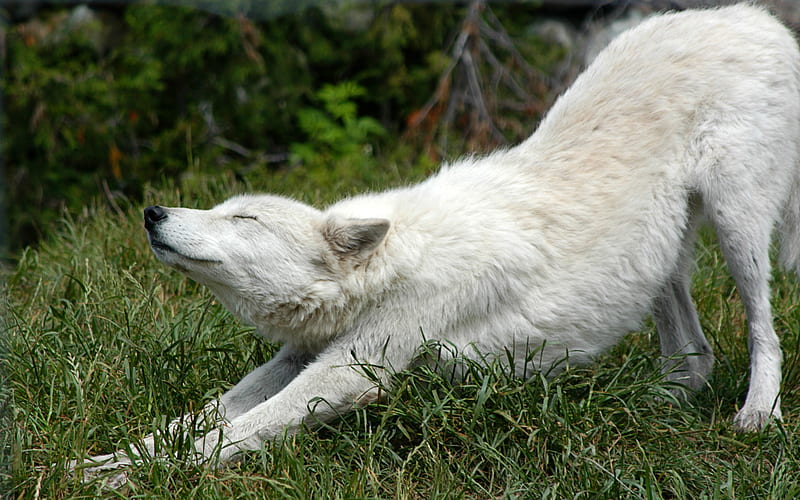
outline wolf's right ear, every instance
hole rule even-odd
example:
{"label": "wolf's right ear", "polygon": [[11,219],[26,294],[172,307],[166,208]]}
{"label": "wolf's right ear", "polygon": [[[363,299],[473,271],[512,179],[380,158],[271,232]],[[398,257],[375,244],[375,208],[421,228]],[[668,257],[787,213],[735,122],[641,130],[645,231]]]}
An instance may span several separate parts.
{"label": "wolf's right ear", "polygon": [[365,256],[375,249],[384,239],[390,226],[390,221],[385,219],[365,219],[332,217],[324,222],[322,229],[322,235],[328,243],[332,251],[340,257],[354,257]]}

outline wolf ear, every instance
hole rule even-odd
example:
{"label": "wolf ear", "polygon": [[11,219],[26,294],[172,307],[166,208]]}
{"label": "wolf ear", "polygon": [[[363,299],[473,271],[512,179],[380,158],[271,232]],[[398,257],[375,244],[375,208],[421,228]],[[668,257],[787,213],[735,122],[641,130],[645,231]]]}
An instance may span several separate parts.
{"label": "wolf ear", "polygon": [[367,254],[376,248],[384,240],[391,223],[385,219],[361,219],[332,217],[325,222],[322,231],[323,236],[335,253],[342,257],[353,257]]}

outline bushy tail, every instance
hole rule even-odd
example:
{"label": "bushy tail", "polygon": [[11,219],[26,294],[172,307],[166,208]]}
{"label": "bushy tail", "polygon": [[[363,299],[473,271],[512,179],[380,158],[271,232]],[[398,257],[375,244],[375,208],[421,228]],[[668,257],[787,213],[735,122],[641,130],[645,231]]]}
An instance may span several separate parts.
{"label": "bushy tail", "polygon": [[798,165],[798,170],[792,182],[792,185],[786,206],[784,207],[783,216],[780,227],[780,263],[787,269],[795,270],[800,277],[800,165]]}

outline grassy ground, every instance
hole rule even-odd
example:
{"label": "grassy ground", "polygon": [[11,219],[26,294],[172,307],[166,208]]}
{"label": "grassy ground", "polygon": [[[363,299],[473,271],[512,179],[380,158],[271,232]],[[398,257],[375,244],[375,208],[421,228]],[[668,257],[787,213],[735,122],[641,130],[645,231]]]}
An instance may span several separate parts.
{"label": "grassy ground", "polygon": [[[759,434],[734,434],[730,422],[747,389],[744,316],[734,288],[710,236],[703,237],[694,288],[701,320],[718,356],[712,388],[698,395],[691,404],[671,405],[664,401],[668,387],[657,371],[657,342],[649,324],[594,366],[570,369],[552,381],[536,375],[525,385],[498,366],[473,366],[464,384],[454,385],[423,369],[399,374],[387,400],[350,414],[326,428],[305,432],[281,445],[268,445],[239,464],[217,471],[184,464],[181,442],[169,444],[171,458],[134,468],[124,491],[103,491],[100,482],[83,484],[67,474],[67,462],[87,454],[108,453],[222,392],[275,351],[257,340],[214,301],[206,290],[159,264],[147,248],[138,206],[117,214],[94,208],[67,221],[39,251],[28,251],[6,281],[1,352],[3,408],[0,489],[11,498],[177,497],[183,498],[800,498],[800,312],[796,280],[775,273],[774,312],[786,355],[783,396],[785,422]],[[189,178],[180,185],[151,190],[149,203],[206,206],[235,192],[252,188],[223,175],[215,179]],[[256,187],[297,195],[310,202],[326,202],[341,189],[322,189],[298,173],[259,182]],[[389,169],[369,181],[377,187],[422,174],[419,170]],[[351,185],[354,180],[343,177],[339,186]]]}

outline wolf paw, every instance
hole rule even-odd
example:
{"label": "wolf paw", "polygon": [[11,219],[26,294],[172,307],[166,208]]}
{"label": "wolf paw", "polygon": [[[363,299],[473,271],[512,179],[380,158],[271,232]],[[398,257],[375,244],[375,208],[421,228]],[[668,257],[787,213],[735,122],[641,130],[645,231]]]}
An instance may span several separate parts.
{"label": "wolf paw", "polygon": [[745,405],[736,415],[733,421],[734,427],[737,431],[744,432],[753,432],[761,430],[773,422],[779,422],[781,419],[781,412],[779,408],[769,409],[755,409],[749,408]]}
{"label": "wolf paw", "polygon": [[[124,485],[128,479],[128,471],[126,470],[131,464],[131,460],[126,456],[119,457],[112,454],[99,456],[88,458],[82,462],[74,461],[70,464],[70,470],[72,474],[77,474],[81,475],[84,482],[93,481],[102,477],[102,482],[105,488],[116,489]],[[111,475],[106,474],[115,470],[117,472]]]}
{"label": "wolf paw", "polygon": [[[124,469],[108,476],[103,476],[101,481],[104,489],[118,489],[125,485],[128,481],[128,471]],[[96,472],[95,476],[99,477],[100,472]],[[101,472],[105,472],[109,469],[105,469]]]}

